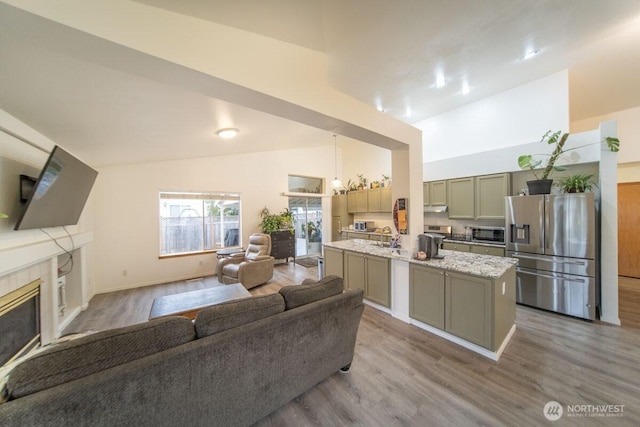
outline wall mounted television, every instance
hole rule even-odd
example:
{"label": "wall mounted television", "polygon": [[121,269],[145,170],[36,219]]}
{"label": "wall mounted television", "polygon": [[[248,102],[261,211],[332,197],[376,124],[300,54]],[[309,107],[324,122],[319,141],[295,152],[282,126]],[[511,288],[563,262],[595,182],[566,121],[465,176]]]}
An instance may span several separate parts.
{"label": "wall mounted television", "polygon": [[15,226],[15,230],[35,229],[71,225],[75,225],[78,221],[97,176],[98,172],[60,147],[55,146],[48,158],[22,213]]}

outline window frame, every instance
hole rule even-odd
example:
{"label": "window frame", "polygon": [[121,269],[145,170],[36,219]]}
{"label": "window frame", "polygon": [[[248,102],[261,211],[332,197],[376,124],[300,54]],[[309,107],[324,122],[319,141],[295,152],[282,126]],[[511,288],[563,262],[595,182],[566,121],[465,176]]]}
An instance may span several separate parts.
{"label": "window frame", "polygon": [[[191,191],[169,190],[158,190],[158,258],[162,259],[214,253],[222,249],[237,248],[242,248],[242,196],[240,192],[218,191]],[[197,238],[201,245],[200,249],[177,252],[167,252],[167,243],[169,239],[165,223],[177,219],[181,222],[194,218],[202,220],[191,225],[192,232],[200,228],[201,232]],[[210,213],[212,205],[207,205],[207,201],[229,201],[238,208],[235,216],[237,223],[237,245],[224,246],[224,236],[230,230],[225,225],[224,209],[222,213],[222,221],[217,223],[212,220],[207,224],[207,218],[217,218]],[[180,216],[176,217],[169,215],[175,210],[176,204],[163,205],[163,201],[179,201],[179,199],[186,202],[180,206]],[[192,215],[182,216],[185,211],[195,211],[197,216]],[[178,235],[186,233],[180,223]],[[216,247],[216,242],[219,238],[221,246]],[[216,230],[220,226],[220,235],[216,235]],[[196,206],[201,202],[201,206]],[[187,243],[191,242],[187,238]]]}

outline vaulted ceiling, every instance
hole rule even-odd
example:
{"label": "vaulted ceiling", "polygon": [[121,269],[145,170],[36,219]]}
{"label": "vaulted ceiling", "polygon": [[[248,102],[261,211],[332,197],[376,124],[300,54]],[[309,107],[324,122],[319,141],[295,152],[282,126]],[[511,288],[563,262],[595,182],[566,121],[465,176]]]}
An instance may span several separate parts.
{"label": "vaulted ceiling", "polygon": [[[327,54],[329,81],[334,88],[410,124],[565,69],[569,69],[571,94],[571,121],[638,106],[640,88],[640,0],[454,0],[404,0],[391,2],[382,0],[190,0],[137,0],[138,3],[244,30]],[[327,132],[122,71],[105,60],[98,61],[73,56],[68,49],[51,48],[44,42],[50,31],[67,32],[69,39],[76,38],[77,30],[57,26],[1,2],[0,7],[0,108],[97,165],[152,161],[329,144],[334,142]],[[212,143],[213,131],[229,125],[243,129],[238,140]],[[540,51],[529,60],[519,59],[529,50]],[[439,75],[446,85],[437,88]]]}

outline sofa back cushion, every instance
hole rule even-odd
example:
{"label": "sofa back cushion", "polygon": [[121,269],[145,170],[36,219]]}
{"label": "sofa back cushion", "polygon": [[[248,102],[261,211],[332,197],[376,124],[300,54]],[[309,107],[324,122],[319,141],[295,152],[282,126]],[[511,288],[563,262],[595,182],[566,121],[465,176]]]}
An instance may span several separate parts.
{"label": "sofa back cushion", "polygon": [[195,340],[195,331],[191,321],[183,317],[168,317],[134,325],[100,332],[55,346],[27,360],[14,368],[10,374],[6,386],[10,399],[17,398],[59,385],[121,364]]}
{"label": "sofa back cushion", "polygon": [[269,294],[269,295],[249,297],[230,301],[215,305],[199,312],[194,320],[197,337],[201,338],[248,323],[283,312],[285,307],[283,297],[279,294]]}
{"label": "sofa back cushion", "polygon": [[301,285],[286,286],[280,289],[280,294],[284,297],[286,309],[290,309],[342,293],[344,288],[343,281],[341,277],[329,275],[318,281],[309,282],[305,280]]}

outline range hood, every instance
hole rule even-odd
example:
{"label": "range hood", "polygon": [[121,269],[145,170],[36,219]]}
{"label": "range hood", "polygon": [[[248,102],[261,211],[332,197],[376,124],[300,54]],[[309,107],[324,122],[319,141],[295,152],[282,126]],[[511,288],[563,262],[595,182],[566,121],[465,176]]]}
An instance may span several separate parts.
{"label": "range hood", "polygon": [[445,205],[440,205],[438,206],[424,206],[424,212],[427,213],[440,213],[447,212],[449,206]]}

